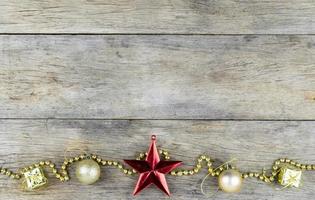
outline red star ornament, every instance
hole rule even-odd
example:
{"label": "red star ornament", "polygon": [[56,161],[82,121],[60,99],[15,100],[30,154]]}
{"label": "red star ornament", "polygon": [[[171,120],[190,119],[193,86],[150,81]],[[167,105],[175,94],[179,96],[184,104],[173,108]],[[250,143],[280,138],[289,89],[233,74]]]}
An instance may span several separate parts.
{"label": "red star ornament", "polygon": [[152,134],[151,140],[151,144],[147,153],[147,156],[145,160],[124,160],[125,162],[138,172],[140,173],[139,178],[134,190],[134,195],[138,194],[142,190],[152,184],[154,184],[161,190],[169,196],[170,196],[170,192],[168,186],[165,175],[180,165],[181,165],[181,161],[170,161],[160,160],[159,154],[156,145],[156,136]]}

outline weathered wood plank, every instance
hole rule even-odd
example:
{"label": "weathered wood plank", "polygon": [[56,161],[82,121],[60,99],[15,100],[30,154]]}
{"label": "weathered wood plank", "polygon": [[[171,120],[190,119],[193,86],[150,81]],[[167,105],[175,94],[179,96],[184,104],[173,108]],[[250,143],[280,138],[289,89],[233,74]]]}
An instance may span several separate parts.
{"label": "weathered wood plank", "polygon": [[63,1],[21,0],[17,1],[7,0],[2,0],[0,4],[0,32],[3,33],[155,33],[193,33],[202,34],[206,33],[215,34],[250,34],[254,33],[267,34],[315,34],[315,8],[313,0],[225,0],[217,0],[213,1],[201,0],[162,0],[158,1],[138,0],[106,0],[83,1],[71,0]]}
{"label": "weathered wood plank", "polygon": [[152,36],[0,36],[0,50],[0,118],[104,118],[171,119],[184,118],[215,119],[315,119],[315,47],[315,36]]}
{"label": "weathered wood plank", "polygon": [[[263,168],[269,168],[273,161],[280,157],[288,157],[304,162],[315,163],[314,151],[315,145],[315,121],[302,122],[264,121],[228,121],[170,120],[113,120],[0,120],[0,165],[17,169],[43,159],[49,159],[60,164],[64,158],[64,149],[75,144],[83,144],[89,148],[90,152],[97,153],[108,159],[124,159],[133,158],[136,154],[147,150],[150,134],[155,132],[158,136],[158,146],[169,150],[173,159],[183,160],[186,166],[191,166],[194,158],[205,152],[218,161],[215,165],[232,158],[238,158],[237,165],[242,170],[255,170],[259,171]],[[50,200],[57,199],[133,199],[131,194],[137,177],[127,177],[113,169],[103,168],[103,178],[97,184],[90,186],[82,186],[74,179],[64,184],[57,182],[54,178],[50,179],[50,185],[47,189],[33,193],[24,193],[19,190],[16,181],[0,176],[0,195],[2,200],[17,199],[31,200],[44,199]],[[260,200],[267,199],[311,199],[315,194],[314,180],[315,172],[305,172],[303,179],[303,187],[299,189],[289,189],[281,191],[275,191],[272,187],[254,180],[246,180],[244,187],[240,194],[227,195],[220,192],[213,198],[218,199],[256,199]],[[208,199],[200,193],[200,183],[206,172],[192,177],[167,177],[174,199]],[[143,192],[137,199],[164,199],[164,195],[154,188],[150,188]],[[206,192],[214,191],[217,186],[214,178],[210,178],[206,183]],[[73,167],[70,172],[73,176]]]}

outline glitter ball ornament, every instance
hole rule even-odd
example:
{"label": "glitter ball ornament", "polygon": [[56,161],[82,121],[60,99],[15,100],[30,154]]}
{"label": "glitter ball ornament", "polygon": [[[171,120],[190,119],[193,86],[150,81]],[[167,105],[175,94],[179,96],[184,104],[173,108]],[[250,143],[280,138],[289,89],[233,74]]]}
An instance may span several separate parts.
{"label": "glitter ball ornament", "polygon": [[95,183],[100,177],[100,171],[101,171],[100,167],[98,163],[91,159],[85,159],[87,160],[83,160],[77,163],[76,170],[76,176],[79,181],[80,182],[85,185],[87,185]]}

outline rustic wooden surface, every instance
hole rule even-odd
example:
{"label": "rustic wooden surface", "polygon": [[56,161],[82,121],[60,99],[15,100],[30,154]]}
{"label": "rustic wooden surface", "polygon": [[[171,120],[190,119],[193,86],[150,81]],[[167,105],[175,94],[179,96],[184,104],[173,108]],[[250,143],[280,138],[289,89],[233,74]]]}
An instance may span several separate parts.
{"label": "rustic wooden surface", "polygon": [[211,119],[315,119],[315,69],[314,65],[315,51],[315,36],[151,36],[30,36],[13,36],[0,36],[0,44],[2,48],[0,64],[1,68],[0,75],[0,112],[2,117],[11,118],[93,118],[170,119],[186,118]]}
{"label": "rustic wooden surface", "polygon": [[[260,170],[271,167],[272,161],[280,157],[289,157],[302,162],[315,163],[315,59],[315,2],[311,0],[212,0],[176,0],[146,1],[142,0],[44,1],[25,0],[17,1],[2,0],[0,7],[0,166],[16,169],[44,159],[49,159],[59,164],[63,161],[65,148],[79,144],[107,158],[120,160],[134,157],[136,153],[148,150],[150,133],[157,133],[159,147],[170,150],[173,159],[183,160],[186,166],[191,166],[197,156],[205,152],[215,159],[217,165],[232,158],[238,158],[237,166],[242,170]],[[103,168],[102,179],[93,186],[82,186],[75,179],[63,184],[52,178],[47,189],[29,193],[21,192],[17,182],[0,175],[0,200],[122,199],[134,199],[132,192],[137,177],[126,177],[115,169]],[[299,189],[276,190],[267,184],[247,179],[240,194],[228,195],[220,191],[210,198],[201,193],[200,184],[207,171],[192,177],[167,177],[172,194],[171,199],[202,199],[263,200],[267,199],[288,200],[299,199],[304,200],[313,199],[315,192],[314,182],[315,173],[306,172],[303,177],[303,186]],[[169,199],[153,186],[140,194],[136,199]],[[205,192],[214,192],[217,187],[216,179],[210,178],[205,185]]]}
{"label": "rustic wooden surface", "polygon": [[315,9],[314,0],[161,0],[157,1],[151,0],[95,0],[91,1],[77,0],[64,0],[60,1],[48,0],[2,0],[0,3],[0,32],[11,33],[116,33],[167,33],[195,33],[202,34],[206,33],[215,34],[250,34],[254,33],[263,34],[315,34]]}

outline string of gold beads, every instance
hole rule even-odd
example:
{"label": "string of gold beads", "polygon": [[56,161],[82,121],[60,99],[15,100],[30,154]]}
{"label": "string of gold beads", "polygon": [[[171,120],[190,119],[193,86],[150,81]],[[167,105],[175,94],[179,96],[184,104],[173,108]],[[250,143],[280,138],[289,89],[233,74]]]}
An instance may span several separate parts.
{"label": "string of gold beads", "polygon": [[212,167],[212,163],[211,158],[205,155],[201,155],[197,160],[194,167],[189,169],[178,169],[171,172],[170,174],[174,176],[192,175],[196,174],[196,173],[200,172],[203,167],[206,166],[208,170],[208,174],[209,173],[214,176],[217,174],[217,171],[214,171]]}
{"label": "string of gold beads", "polygon": [[[282,185],[286,187],[289,186],[294,186],[298,188],[302,171],[311,170],[315,170],[315,165],[309,164],[303,164],[287,158],[281,158],[275,161],[269,171],[263,170],[260,172],[240,172],[232,166],[226,163],[216,168],[213,167],[213,162],[209,156],[205,155],[201,155],[197,159],[194,166],[192,168],[184,169],[177,169],[170,172],[170,175],[175,176],[190,176],[199,173],[203,168],[207,169],[208,174],[214,177],[218,177],[220,188],[227,192],[231,192],[238,191],[243,179],[252,178],[256,178],[267,183],[271,183],[277,180]],[[34,189],[46,183],[47,181],[42,170],[45,168],[49,169],[54,175],[58,179],[63,182],[71,180],[68,173],[68,168],[75,163],[83,163],[83,161],[89,161],[89,164],[97,163],[93,166],[107,166],[119,169],[123,173],[127,175],[133,175],[138,173],[133,169],[126,168],[121,162],[114,160],[106,160],[94,154],[89,155],[83,154],[70,158],[66,158],[61,166],[60,170],[58,170],[55,164],[48,160],[39,162],[14,172],[8,169],[0,167],[0,173],[14,179],[19,180],[24,177],[25,180],[29,176],[36,176],[41,178],[39,184],[40,185],[33,185],[30,189]],[[232,176],[241,178],[237,187],[227,186],[223,184],[223,180]],[[165,150],[158,151],[165,160],[169,160],[170,156],[169,152]],[[144,160],[148,153],[141,153],[135,158],[138,160]],[[288,179],[288,174],[295,174],[296,178],[292,181],[292,177]]]}
{"label": "string of gold beads", "polygon": [[0,174],[5,175],[13,179],[18,180],[21,178],[20,174],[16,173],[13,173],[15,172],[9,170],[5,168],[1,168],[0,166]]}
{"label": "string of gold beads", "polygon": [[266,175],[266,170],[264,170],[260,173],[256,172],[250,172],[242,173],[242,176],[244,179],[249,178],[256,178],[260,180],[269,183],[267,182],[272,182],[276,180],[276,177],[279,173],[282,167],[286,167],[290,166],[293,168],[301,170],[309,170],[307,171],[315,170],[315,165],[309,164],[302,164],[296,161],[286,158],[281,158],[277,160],[276,160],[272,166],[270,175]]}

